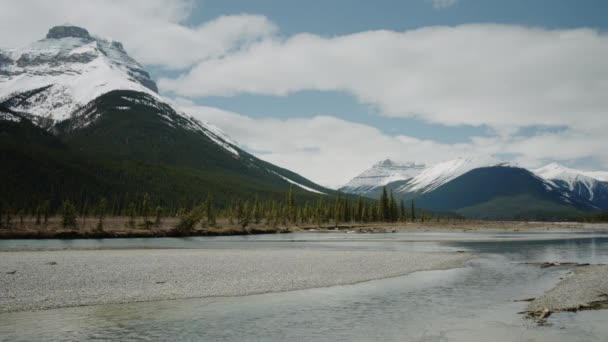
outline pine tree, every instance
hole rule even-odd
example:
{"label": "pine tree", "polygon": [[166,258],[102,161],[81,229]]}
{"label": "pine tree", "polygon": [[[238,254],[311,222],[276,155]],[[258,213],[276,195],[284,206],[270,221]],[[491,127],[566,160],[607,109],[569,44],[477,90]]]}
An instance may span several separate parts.
{"label": "pine tree", "polygon": [[0,199],[0,228],[3,228],[4,226],[4,221],[3,221],[5,214],[7,206],[6,201],[5,203],[4,199]]}
{"label": "pine tree", "polygon": [[86,220],[88,213],[89,208],[88,207],[88,203],[86,197],[83,205],[81,209],[82,222],[82,226],[83,228],[86,227]]}
{"label": "pine tree", "polygon": [[141,207],[142,213],[143,223],[144,227],[148,229],[151,225],[152,223],[148,218],[150,214],[150,197],[146,192],[143,197],[142,204],[142,209]]}
{"label": "pine tree", "polygon": [[400,201],[399,221],[405,221],[406,219],[406,211],[404,201],[402,198]]}
{"label": "pine tree", "polygon": [[380,204],[379,217],[380,221],[389,221],[390,219],[390,214],[389,201],[387,193],[386,187],[383,187],[382,193],[380,199],[379,206]]}
{"label": "pine tree", "polygon": [[378,220],[378,211],[377,206],[373,203],[375,202],[371,202],[369,205],[368,215],[370,223],[371,222],[377,222]]}
{"label": "pine tree", "polygon": [[161,221],[163,213],[163,208],[159,206],[158,205],[155,209],[155,221],[154,223],[155,227],[159,228],[160,227],[162,222]]}
{"label": "pine tree", "polygon": [[412,198],[411,203],[411,219],[413,223],[416,219],[415,208],[414,204],[414,200]]}
{"label": "pine tree", "polygon": [[200,207],[195,207],[190,211],[181,215],[180,216],[180,220],[174,229],[174,232],[181,236],[188,236],[192,234],[192,232],[200,220]]}
{"label": "pine tree", "polygon": [[271,221],[272,227],[276,228],[278,224],[279,220],[279,210],[278,205],[276,201],[273,201],[272,203],[271,214]]}
{"label": "pine tree", "polygon": [[357,200],[357,203],[355,211],[354,220],[358,222],[361,222],[363,219],[363,210],[364,206],[363,201],[361,196],[359,196]]}
{"label": "pine tree", "polygon": [[391,190],[390,194],[389,203],[389,222],[393,222],[397,221],[398,217],[398,214],[397,203],[394,197],[392,190]]}
{"label": "pine tree", "polygon": [[18,212],[19,220],[20,224],[20,228],[23,228],[24,224],[25,212],[23,209],[20,209]]}
{"label": "pine tree", "polygon": [[205,205],[205,210],[207,225],[214,227],[216,224],[216,216],[215,209],[213,203],[213,198],[211,193],[208,193],[207,200],[206,198]]}
{"label": "pine tree", "polygon": [[5,209],[5,222],[6,220],[5,227],[7,228],[11,228],[12,224],[12,209],[10,205],[7,205]]}
{"label": "pine tree", "polygon": [[72,203],[67,200],[63,202],[61,210],[62,220],[62,225],[64,228],[69,227],[75,228],[76,226],[76,209]]}
{"label": "pine tree", "polygon": [[45,226],[48,224],[48,220],[50,215],[50,202],[51,201],[45,200],[42,206],[43,216],[44,221],[43,222]]}
{"label": "pine tree", "polygon": [[347,197],[346,196],[343,200],[343,202],[341,208],[342,212],[341,213],[341,220],[345,222],[350,222],[350,213],[349,202]]}
{"label": "pine tree", "polygon": [[336,227],[339,225],[341,216],[341,204],[342,206],[341,197],[341,193],[339,192],[338,191],[334,207],[334,214],[333,212],[334,219],[334,223]]}
{"label": "pine tree", "polygon": [[293,184],[292,184],[288,193],[287,203],[288,213],[288,217],[289,221],[295,223],[296,221],[296,204],[295,197],[294,188]]}
{"label": "pine tree", "polygon": [[322,224],[324,220],[323,215],[324,217],[324,202],[322,197],[319,197],[316,208],[315,213],[315,222],[319,228]]}
{"label": "pine tree", "polygon": [[134,228],[135,228],[136,222],[136,216],[137,216],[135,203],[133,202],[131,202],[128,207],[127,212],[128,216],[129,214],[129,219],[128,223],[129,227]]}
{"label": "pine tree", "polygon": [[[38,205],[35,210],[35,216],[36,218],[35,225],[37,225],[37,226],[41,224],[42,212],[42,207],[39,205]],[[1,217],[1,214],[0,216]],[[1,218],[0,219],[1,221]]]}
{"label": "pine tree", "polygon": [[261,220],[261,216],[262,216],[260,205],[259,205],[257,197],[254,200],[251,211],[251,216],[255,224],[259,224]]}
{"label": "pine tree", "polygon": [[240,226],[244,229],[249,225],[251,216],[250,206],[248,201],[245,201],[243,205],[239,207],[239,211],[238,222]]}
{"label": "pine tree", "polygon": [[107,209],[108,204],[106,199],[102,198],[99,203],[98,205],[97,212],[98,220],[97,229],[100,231],[104,230],[103,229],[103,222]]}
{"label": "pine tree", "polygon": [[367,205],[365,204],[362,205],[362,206],[360,218],[360,222],[361,222],[365,223],[369,221]]}

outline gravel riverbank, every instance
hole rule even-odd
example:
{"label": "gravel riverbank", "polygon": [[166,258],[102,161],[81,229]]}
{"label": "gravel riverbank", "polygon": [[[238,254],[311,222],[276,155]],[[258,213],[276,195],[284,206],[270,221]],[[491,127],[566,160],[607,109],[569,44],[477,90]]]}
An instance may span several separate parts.
{"label": "gravel riverbank", "polygon": [[557,286],[531,302],[528,307],[528,311],[533,312],[541,312],[547,308],[550,312],[561,311],[575,311],[581,309],[588,309],[597,308],[608,303],[608,265],[594,265],[592,266],[577,267],[573,269],[573,273],[560,282]]}
{"label": "gravel riverbank", "polygon": [[0,312],[32,310],[74,306],[215,296],[235,296],[347,284],[403,275],[417,271],[462,267],[472,255],[465,253],[423,253],[380,251],[270,250],[85,250],[0,252]]}

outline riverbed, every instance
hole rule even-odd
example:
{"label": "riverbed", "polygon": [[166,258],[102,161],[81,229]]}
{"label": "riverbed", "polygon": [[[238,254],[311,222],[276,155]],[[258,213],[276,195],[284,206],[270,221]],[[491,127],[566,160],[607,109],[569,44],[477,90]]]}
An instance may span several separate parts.
{"label": "riverbed", "polygon": [[[157,265],[169,259],[177,265],[197,261],[217,264],[218,258],[226,263],[224,278],[232,279],[227,288],[244,286],[249,278],[265,294],[221,293],[211,297],[204,293],[197,293],[196,298],[164,300],[160,297],[147,298],[145,302],[76,306],[34,311],[17,311],[0,313],[0,341],[37,341],[50,340],[77,341],[98,339],[129,340],[284,341],[289,340],[330,341],[604,341],[608,338],[607,315],[605,310],[557,313],[548,318],[547,325],[541,326],[519,314],[529,304],[518,300],[540,296],[552,288],[572,271],[567,267],[540,268],[537,263],[551,261],[599,264],[608,263],[608,235],[596,232],[565,232],[544,233],[406,233],[384,234],[291,234],[221,238],[74,240],[9,240],[0,242],[2,277],[15,276],[6,274],[21,261],[45,272],[54,267],[67,267],[71,257],[81,265],[92,264],[120,256],[152,258],[151,265]],[[171,270],[160,267],[140,274],[148,275],[149,286],[142,294],[171,283]],[[258,279],[244,266],[291,258],[298,262],[277,262],[267,265],[268,273]],[[438,264],[422,268],[409,268],[427,255],[449,256]],[[303,289],[290,286],[303,280],[312,281]],[[192,283],[210,284],[197,275]],[[178,266],[173,266],[177,278],[184,278]],[[68,291],[73,283],[66,281],[62,286]],[[134,275],[124,275],[138,280],[130,285],[143,282]],[[108,277],[92,283],[110,282]],[[365,274],[374,274],[366,279],[359,278]],[[327,283],[329,278],[343,281]],[[76,268],[75,276],[84,271]],[[175,292],[185,287],[178,284]]]}

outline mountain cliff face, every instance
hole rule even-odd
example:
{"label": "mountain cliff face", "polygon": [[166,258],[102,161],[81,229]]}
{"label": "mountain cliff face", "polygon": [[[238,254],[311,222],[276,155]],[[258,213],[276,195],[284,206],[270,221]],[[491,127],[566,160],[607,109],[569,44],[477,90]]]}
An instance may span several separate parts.
{"label": "mountain cliff face", "polygon": [[[332,192],[292,172],[263,161],[243,150],[218,128],[174,109],[171,102],[158,94],[156,85],[144,68],[128,55],[121,43],[91,35],[86,29],[70,26],[58,26],[50,29],[45,38],[24,47],[0,52],[0,120],[26,120],[36,125],[26,130],[39,129],[50,133],[70,150],[69,154],[86,168],[94,164],[105,175],[122,175],[142,185],[134,190],[124,182],[113,187],[114,191],[160,192],[168,198],[204,198],[207,192],[212,191],[225,200],[236,197],[270,196],[279,198],[292,184],[309,197]],[[3,125],[4,132],[17,142],[23,127],[12,125]],[[19,181],[36,183],[36,179],[18,176]],[[12,152],[13,158],[24,151],[15,145],[9,145],[18,150]],[[52,163],[60,174],[64,163]],[[60,152],[52,150],[52,157],[61,160]],[[33,168],[33,160],[27,158],[28,168]]]}

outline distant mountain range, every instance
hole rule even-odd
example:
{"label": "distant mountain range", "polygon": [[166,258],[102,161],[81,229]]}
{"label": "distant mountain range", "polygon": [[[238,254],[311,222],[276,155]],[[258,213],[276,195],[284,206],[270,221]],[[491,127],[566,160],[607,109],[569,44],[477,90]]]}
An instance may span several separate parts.
{"label": "distant mountain range", "polygon": [[413,200],[420,206],[431,210],[456,212],[469,217],[501,219],[513,219],[522,218],[555,219],[571,217],[597,210],[608,209],[608,174],[603,172],[589,172],[567,168],[554,163],[535,170],[529,170],[492,159],[458,158],[426,167],[411,167],[414,163],[399,164],[388,159],[376,164],[339,189],[344,192],[377,198],[384,186],[393,191],[396,197],[406,200]]}
{"label": "distant mountain range", "polygon": [[[82,28],[71,26],[52,27],[45,38],[20,48],[0,51],[0,164],[0,176],[3,181],[0,199],[24,207],[31,207],[33,202],[49,200],[56,206],[66,197],[83,204],[105,197],[120,205],[145,193],[151,193],[165,206],[174,208],[194,205],[212,192],[219,203],[227,203],[237,198],[259,197],[282,199],[290,186],[295,185],[302,199],[315,200],[322,195],[335,195],[335,191],[318,185],[295,173],[263,161],[248,153],[216,127],[176,110],[171,102],[158,94],[156,85],[144,68],[128,55],[121,43],[94,36]],[[586,172],[552,164],[536,170],[528,170],[489,159],[460,158],[429,166],[413,163],[398,163],[388,160],[377,163],[341,188],[342,192],[378,199],[383,186],[392,190],[395,196],[405,200],[415,200],[418,206],[431,210],[450,211],[478,218],[528,218],[557,219],[608,208],[608,172]]]}
{"label": "distant mountain range", "polygon": [[202,122],[175,109],[170,101],[158,94],[156,85],[142,66],[129,56],[121,43],[93,36],[83,28],[71,26],[52,27],[45,38],[20,48],[0,52],[0,121],[1,177],[5,182],[0,198],[16,203],[49,198],[55,203],[66,197],[79,201],[93,201],[100,197],[125,196],[139,196],[146,191],[153,194],[170,205],[192,204],[205,198],[211,191],[218,201],[226,202],[239,197],[261,197],[283,198],[291,185],[295,185],[304,198],[316,199],[321,194],[334,194],[332,190],[322,187],[290,171],[261,160],[243,150],[215,126]]}

